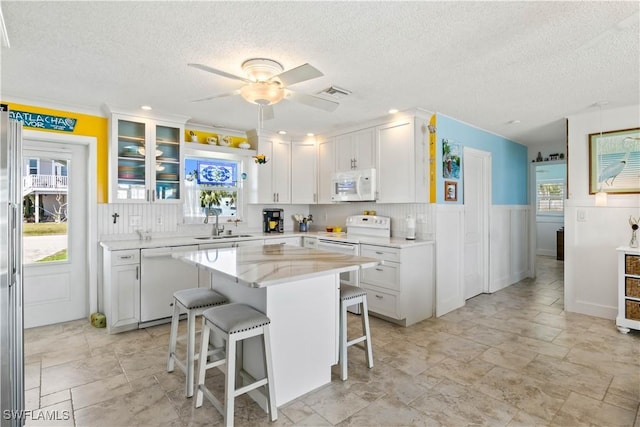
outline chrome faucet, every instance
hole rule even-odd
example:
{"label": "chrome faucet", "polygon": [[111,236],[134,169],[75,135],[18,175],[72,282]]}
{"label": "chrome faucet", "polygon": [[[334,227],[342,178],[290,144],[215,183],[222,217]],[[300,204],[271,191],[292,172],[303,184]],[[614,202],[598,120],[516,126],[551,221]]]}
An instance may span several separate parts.
{"label": "chrome faucet", "polygon": [[219,216],[222,212],[223,211],[219,208],[210,208],[206,209],[206,216],[204,220],[204,224],[208,224],[209,220],[209,216],[210,214],[215,215],[215,224],[212,230],[212,236],[217,236],[224,232],[224,224],[221,228],[219,225]]}

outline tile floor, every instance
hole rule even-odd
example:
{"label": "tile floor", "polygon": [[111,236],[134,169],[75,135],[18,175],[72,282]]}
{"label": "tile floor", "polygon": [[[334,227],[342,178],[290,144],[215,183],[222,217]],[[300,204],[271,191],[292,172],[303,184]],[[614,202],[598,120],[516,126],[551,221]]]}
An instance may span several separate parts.
{"label": "tile floor", "polygon": [[[340,382],[335,366],[331,383],[280,408],[277,425],[322,426],[424,426],[502,425],[515,426],[640,426],[640,333],[619,334],[611,320],[563,312],[562,263],[549,258],[539,257],[539,278],[523,281],[491,295],[481,295],[468,301],[466,306],[437,319],[430,319],[406,329],[371,317],[375,367],[367,370],[363,351],[353,347],[349,349],[349,380]],[[165,325],[114,335],[88,325],[86,321],[75,321],[25,331],[26,371],[25,376],[27,409],[68,411],[69,421],[30,420],[29,425],[129,426],[137,425],[172,426],[222,425],[222,418],[207,401],[201,409],[193,409],[193,400],[183,397],[183,376],[178,370],[171,374],[165,372],[169,326]],[[236,425],[268,425],[268,417],[244,395],[236,403]],[[353,317],[349,327],[359,327],[359,320]],[[211,381],[221,380],[219,371]]]}

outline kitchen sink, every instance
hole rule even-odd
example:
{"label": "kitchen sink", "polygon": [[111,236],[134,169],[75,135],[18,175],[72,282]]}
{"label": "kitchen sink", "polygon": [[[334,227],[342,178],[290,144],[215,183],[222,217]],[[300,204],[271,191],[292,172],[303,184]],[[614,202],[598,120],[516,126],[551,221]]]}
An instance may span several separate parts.
{"label": "kitchen sink", "polygon": [[236,238],[255,237],[251,235],[222,235],[220,236],[209,236],[197,237],[194,239],[201,240],[214,240],[223,239]]}

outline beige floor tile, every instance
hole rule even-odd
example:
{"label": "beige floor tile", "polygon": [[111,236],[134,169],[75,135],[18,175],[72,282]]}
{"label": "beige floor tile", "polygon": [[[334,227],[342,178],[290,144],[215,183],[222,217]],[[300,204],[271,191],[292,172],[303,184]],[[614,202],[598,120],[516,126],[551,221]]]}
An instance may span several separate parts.
{"label": "beige floor tile", "polygon": [[41,383],[41,365],[40,361],[35,363],[25,364],[24,369],[24,386],[25,390],[29,390],[35,388],[39,388]]}
{"label": "beige floor tile", "polygon": [[71,392],[74,408],[76,410],[102,402],[109,400],[115,397],[130,393],[132,388],[124,374],[120,374],[115,376],[106,378],[79,386],[71,388]]}
{"label": "beige floor tile", "polygon": [[69,400],[71,400],[71,396],[69,388],[64,390],[50,394],[41,396],[40,403],[41,407],[45,407]]}
{"label": "beige floor tile", "polygon": [[629,426],[633,425],[635,419],[636,411],[632,411],[622,408],[582,395],[572,392],[552,422],[557,425],[581,425],[604,426]]}
{"label": "beige floor tile", "polygon": [[587,370],[582,366],[543,355],[539,355],[521,371],[530,377],[549,384],[553,384],[597,399],[602,400],[612,380],[612,376],[591,370]]}
{"label": "beige floor tile", "polygon": [[427,415],[427,417],[445,425],[489,425],[494,426],[505,425],[517,414],[518,409],[514,406],[493,398],[487,395],[473,390],[449,380],[444,380],[436,387],[430,390],[426,394],[410,403],[409,406]]}
{"label": "beige floor tile", "polygon": [[44,395],[71,388],[120,374],[122,370],[115,356],[111,355],[93,356],[92,357],[77,361],[74,361],[42,369],[42,377],[41,394]]}
{"label": "beige floor tile", "polygon": [[316,392],[311,393],[303,399],[303,402],[314,410],[315,412],[334,425],[346,419],[359,411],[369,405],[369,403],[339,384],[337,386],[333,384]]}
{"label": "beige floor tile", "polygon": [[438,381],[431,381],[432,385],[427,388],[435,387],[440,381],[445,378],[467,386],[472,385],[494,368],[494,364],[479,359],[475,359],[465,363],[455,359],[448,358],[435,365],[420,375],[417,379],[424,378],[429,378],[438,379]]}
{"label": "beige floor tile", "polygon": [[136,353],[120,355],[118,357],[123,370],[129,381],[162,372],[166,372],[167,362],[167,350],[164,348],[157,347],[146,350],[142,350]]}
{"label": "beige floor tile", "polygon": [[71,401],[67,400],[53,405],[41,408],[31,413],[31,417],[26,420],[25,427],[36,426],[50,427],[67,426],[74,426],[75,424]]}
{"label": "beige floor tile", "polygon": [[496,367],[475,384],[472,388],[518,408],[530,414],[548,421],[552,420],[570,393],[568,390],[557,387],[551,385],[516,372],[499,367]]}
{"label": "beige floor tile", "polygon": [[570,349],[566,347],[528,337],[519,336],[515,336],[510,341],[503,342],[496,346],[499,349],[522,355],[527,356],[532,352],[561,359],[566,356]]}
{"label": "beige floor tile", "polygon": [[352,426],[435,426],[440,425],[440,423],[421,412],[395,399],[386,397],[381,399],[359,411],[337,425],[343,427]]}

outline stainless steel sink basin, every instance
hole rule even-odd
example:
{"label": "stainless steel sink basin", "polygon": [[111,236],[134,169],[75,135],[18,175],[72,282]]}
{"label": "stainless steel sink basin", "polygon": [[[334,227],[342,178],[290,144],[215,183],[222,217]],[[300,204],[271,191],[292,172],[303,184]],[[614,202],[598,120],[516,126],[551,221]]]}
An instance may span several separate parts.
{"label": "stainless steel sink basin", "polygon": [[251,235],[222,235],[218,236],[209,236],[197,237],[194,239],[201,240],[215,240],[224,239],[235,238],[254,237]]}

